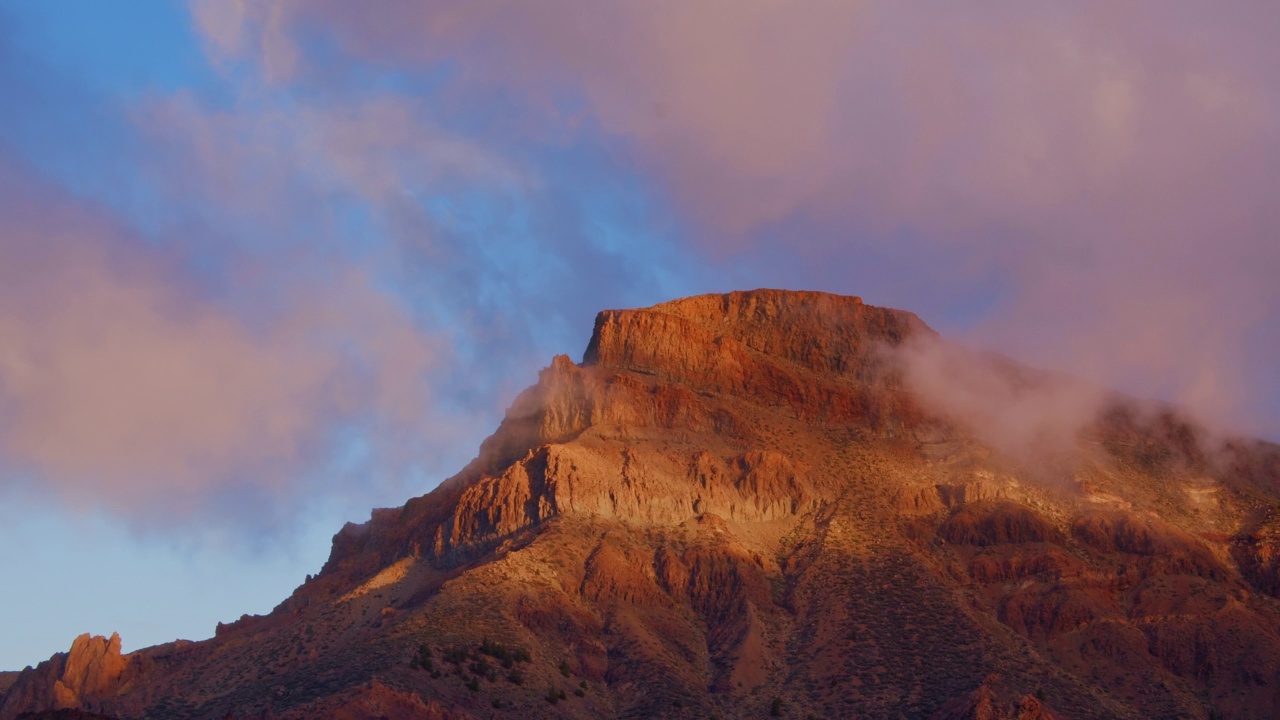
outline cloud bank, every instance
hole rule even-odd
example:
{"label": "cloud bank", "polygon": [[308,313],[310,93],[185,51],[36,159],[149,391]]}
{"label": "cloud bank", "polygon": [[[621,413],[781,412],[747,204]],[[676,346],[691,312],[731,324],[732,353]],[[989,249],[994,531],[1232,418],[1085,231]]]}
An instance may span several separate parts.
{"label": "cloud bank", "polygon": [[[394,479],[359,498],[390,502],[440,479],[552,352],[578,351],[596,310],[748,286],[792,286],[843,292],[914,311],[956,339],[1130,392],[1182,402],[1213,423],[1280,437],[1280,392],[1274,359],[1280,347],[1280,215],[1272,198],[1280,167],[1280,58],[1267,32],[1280,18],[1273,2],[1207,9],[1196,3],[1045,3],[735,2],[387,2],[371,8],[337,0],[195,0],[190,16],[211,76],[181,88],[150,87],[116,106],[115,143],[76,170],[99,181],[79,189],[38,157],[5,161],[0,276],[0,406],[5,464],[42,480],[59,495],[134,512],[155,505],[199,515],[229,487],[290,502],[314,487],[314,475]],[[1055,436],[1077,409],[1008,395],[951,361],[923,369],[919,379],[1003,398],[1014,428]],[[139,192],[96,191],[124,172]],[[1024,422],[1036,407],[1051,425]]]}
{"label": "cloud bank", "polygon": [[[904,291],[884,290],[885,300],[907,306],[931,284],[950,283],[956,295],[983,295],[982,282],[997,283],[971,339],[1027,359],[1183,402],[1217,421],[1276,431],[1277,413],[1254,403],[1259,385],[1273,385],[1271,350],[1279,341],[1280,292],[1271,277],[1280,266],[1279,217],[1271,197],[1280,161],[1280,58],[1262,28],[1275,27],[1280,11],[1268,3],[1240,3],[1210,12],[1197,3],[1164,3],[1157,10],[1138,3],[920,5],[880,2],[707,2],[624,2],[586,9],[578,3],[455,2],[393,3],[372,14],[342,2],[195,4],[195,14],[215,57],[248,59],[276,86],[334,82],[334,64],[356,60],[400,71],[446,71],[455,99],[475,101],[501,92],[520,110],[514,131],[535,138],[596,128],[621,141],[629,157],[693,224],[687,239],[708,260],[751,264],[789,253],[807,268],[787,279],[842,289],[841,267],[884,255],[916,262],[921,278],[895,277]],[[335,48],[331,54],[306,52],[310,44]]]}
{"label": "cloud bank", "polygon": [[321,286],[292,285],[275,299],[238,297],[239,309],[200,293],[185,270],[132,237],[106,214],[41,183],[13,161],[0,166],[0,336],[0,450],[10,475],[37,477],[42,488],[75,505],[106,506],[118,512],[170,513],[179,520],[217,496],[244,486],[275,493],[294,488],[326,454],[333,424],[375,416],[388,437],[420,425],[431,400],[426,380],[436,363],[437,341],[414,326],[403,312],[355,266]]}

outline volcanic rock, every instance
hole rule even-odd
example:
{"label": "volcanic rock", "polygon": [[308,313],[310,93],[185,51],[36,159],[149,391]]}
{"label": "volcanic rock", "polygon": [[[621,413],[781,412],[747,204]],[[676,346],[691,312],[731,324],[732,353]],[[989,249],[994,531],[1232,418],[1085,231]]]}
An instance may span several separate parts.
{"label": "volcanic rock", "polygon": [[[269,614],[219,625],[215,637],[119,654],[118,639],[78,637],[71,650],[22,673],[0,697],[0,720],[28,711],[72,707],[128,718],[582,717],[1159,718],[1248,718],[1280,716],[1280,512],[1280,448],[1258,440],[1215,441],[1173,409],[1108,394],[1069,446],[1047,454],[1001,451],[969,416],[941,413],[909,383],[904,350],[942,341],[914,315],[828,294],[763,290],[688,298],[648,308],[600,312],[581,364],[559,355],[517,399],[472,462],[433,491],[339,530],[326,565]],[[1029,392],[1047,376],[1002,359],[995,374]]]}
{"label": "volcanic rock", "polygon": [[110,638],[85,634],[76,637],[68,653],[56,655],[33,670],[21,673],[0,701],[0,716],[26,711],[47,711],[67,709],[96,710],[113,707],[115,698],[131,662],[121,654],[121,641],[118,634],[113,633]]}

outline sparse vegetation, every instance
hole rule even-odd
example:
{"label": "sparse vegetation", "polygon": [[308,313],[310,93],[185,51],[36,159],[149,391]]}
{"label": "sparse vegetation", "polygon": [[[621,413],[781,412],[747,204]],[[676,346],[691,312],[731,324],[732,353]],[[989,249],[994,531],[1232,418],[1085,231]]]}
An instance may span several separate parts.
{"label": "sparse vegetation", "polygon": [[511,669],[517,663],[531,661],[531,655],[527,649],[520,647],[509,647],[501,643],[495,642],[485,637],[480,646],[480,653],[498,661],[504,669]]}
{"label": "sparse vegetation", "polygon": [[432,652],[430,648],[426,643],[422,643],[413,657],[410,662],[411,666],[435,674],[436,671],[434,666]]}
{"label": "sparse vegetation", "polygon": [[447,662],[456,666],[460,666],[468,660],[471,656],[470,652],[466,647],[460,646],[450,646],[444,650],[443,659]]}

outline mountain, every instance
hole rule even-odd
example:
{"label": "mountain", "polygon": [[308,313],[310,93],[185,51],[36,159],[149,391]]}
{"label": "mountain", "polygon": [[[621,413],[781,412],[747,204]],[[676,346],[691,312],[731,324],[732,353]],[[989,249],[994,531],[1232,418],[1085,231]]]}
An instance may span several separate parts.
{"label": "mountain", "polygon": [[582,363],[558,356],[518,398],[471,464],[431,492],[338,531],[327,564],[267,616],[244,616],[203,642],[178,642],[120,655],[118,638],[80,636],[70,650],[23,672],[0,697],[0,720],[61,707],[130,718],[786,717],[791,718],[1252,718],[1280,715],[1280,447],[1260,441],[1216,438],[1168,408],[1107,393],[1065,444],[1016,448],[991,440],[988,426],[917,389],[910,372],[918,348],[946,347],[945,362],[976,363],[1023,398],[1069,380],[948,346],[914,315],[823,293],[762,290],[688,298],[644,309],[600,312]]}

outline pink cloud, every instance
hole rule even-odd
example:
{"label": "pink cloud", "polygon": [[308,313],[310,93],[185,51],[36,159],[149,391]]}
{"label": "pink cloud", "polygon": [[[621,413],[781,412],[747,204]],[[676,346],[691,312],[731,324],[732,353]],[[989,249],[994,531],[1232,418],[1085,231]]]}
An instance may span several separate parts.
{"label": "pink cloud", "polygon": [[[893,254],[896,234],[907,228],[925,249],[966,257],[967,265],[998,268],[1010,295],[968,338],[1028,360],[1183,402],[1217,422],[1259,428],[1258,386],[1276,383],[1274,365],[1249,349],[1279,311],[1280,216],[1273,198],[1280,162],[1280,52],[1266,30],[1280,23],[1280,5],[1251,1],[1211,10],[1187,1],[1150,5],[1126,2],[917,4],[885,2],[624,2],[604,4],[436,1],[383,4],[377,11],[337,0],[272,5],[244,0],[234,14],[205,20],[216,52],[257,63],[269,83],[325,79],[325,59],[301,52],[300,37],[322,33],[350,57],[398,68],[423,68],[452,59],[460,68],[458,84],[522,97],[530,113],[523,126],[574,128],[586,117],[629,144],[635,164],[645,169],[696,223],[698,249],[712,257],[750,257],[764,229],[809,257],[821,257],[851,243]],[[799,217],[822,233],[787,238],[788,221]],[[584,99],[584,108],[566,113],[553,100],[568,92]]]}
{"label": "pink cloud", "polygon": [[362,200],[378,211],[404,202],[411,191],[427,186],[458,186],[469,183],[516,189],[537,184],[537,177],[470,139],[435,127],[424,115],[421,101],[387,93],[336,103],[290,102],[286,108],[263,102],[248,88],[231,108],[210,108],[188,91],[149,97],[133,110],[134,121],[153,146],[151,161],[156,179],[176,196],[205,199],[227,214],[285,228],[300,215],[318,215],[316,207],[299,207],[320,197],[342,196]]}
{"label": "pink cloud", "polygon": [[905,381],[931,412],[955,422],[993,448],[1033,469],[1066,458],[1079,447],[1081,431],[1098,420],[1107,402],[1117,398],[1105,390],[1072,377],[1031,369],[997,356],[975,352],[932,336],[919,336],[892,351],[905,370]]}
{"label": "pink cloud", "polygon": [[[823,181],[822,173],[794,174],[797,166],[820,170],[829,156],[848,40],[860,30],[861,4],[837,0],[810,3],[805,13],[792,12],[788,4],[775,2],[613,3],[584,12],[578,3],[559,2],[531,4],[486,2],[395,3],[373,14],[344,2],[273,5],[243,1],[236,11],[199,2],[194,7],[216,56],[253,56],[268,82],[284,82],[272,57],[286,51],[270,49],[289,40],[289,31],[316,25],[333,30],[345,49],[356,56],[394,62],[429,63],[452,57],[464,58],[467,81],[488,85],[519,86],[550,114],[552,95],[561,89],[584,92],[594,114],[610,131],[631,137],[656,154],[640,153],[662,167],[677,158],[697,159],[669,175],[682,192],[701,188],[700,201],[736,227],[783,214]],[[722,194],[714,191],[733,178]]]}
{"label": "pink cloud", "polygon": [[264,303],[250,319],[193,290],[180,266],[132,238],[105,214],[42,186],[17,165],[0,165],[0,363],[0,452],[11,465],[37,475],[43,487],[72,504],[105,505],[125,514],[160,509],[184,515],[200,510],[209,496],[229,487],[250,486],[272,495],[292,491],[321,456],[319,444],[335,422],[374,414],[389,432],[418,423],[429,401],[424,377],[438,361],[438,342],[420,332],[398,306],[378,290],[358,267],[338,275],[322,286],[297,285],[278,289],[282,302]]}
{"label": "pink cloud", "polygon": [[[562,89],[583,93],[596,120],[638,144],[641,162],[652,162],[705,219],[739,231],[785,215],[823,195],[833,204],[847,203],[855,191],[885,206],[886,220],[920,220],[972,211],[1041,209],[1126,185],[1152,161],[1185,164],[1264,132],[1267,79],[1237,62],[1260,58],[1229,46],[1242,38],[1258,46],[1266,37],[1236,31],[1243,23],[1261,24],[1277,12],[1260,3],[1254,12],[1205,17],[1192,6],[1166,3],[1157,22],[1133,4],[1087,3],[1067,9],[1044,5],[917,6],[868,2],[620,2],[584,10],[578,2],[392,2],[374,13],[343,2],[269,4],[244,0],[229,23],[255,43],[219,41],[231,31],[209,32],[215,46],[271,64],[261,43],[290,43],[302,32],[329,32],[351,56],[404,66],[459,59],[467,82],[503,86],[543,102]],[[209,14],[205,3],[196,3],[198,18]]]}

